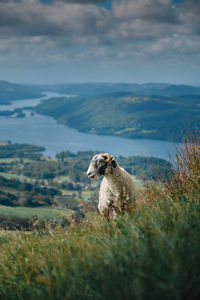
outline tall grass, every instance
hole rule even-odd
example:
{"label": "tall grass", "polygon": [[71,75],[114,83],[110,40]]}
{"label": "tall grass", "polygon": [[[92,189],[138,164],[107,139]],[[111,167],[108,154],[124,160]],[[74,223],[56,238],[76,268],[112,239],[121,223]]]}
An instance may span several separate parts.
{"label": "tall grass", "polygon": [[[198,157],[196,151],[200,145],[198,141],[197,148],[186,143],[184,147],[193,147],[190,152],[184,148],[187,159],[179,155],[173,177],[158,188],[152,186],[146,189],[139,200],[140,204],[134,212],[123,216],[112,222],[108,223],[98,215],[92,213],[83,224],[77,225],[73,224],[66,230],[59,228],[51,229],[41,232],[23,233],[2,231],[0,235],[1,250],[0,255],[0,299],[53,299],[86,299],[90,300],[131,299],[144,300],[148,299],[159,300],[200,299],[200,204],[198,191],[199,187],[198,175],[195,170],[199,170],[199,161],[193,157]],[[185,181],[191,180],[190,185]],[[196,166],[190,166],[195,162]],[[192,179],[188,177],[191,173]],[[183,162],[188,162],[185,166]]]}
{"label": "tall grass", "polygon": [[168,199],[168,201],[174,201],[181,198],[183,202],[188,197],[193,200],[200,201],[200,142],[200,138],[190,133],[187,137],[183,137],[183,144],[176,147],[175,159],[174,160],[170,157],[173,168],[173,174],[170,170],[166,170],[166,174],[160,179],[160,183],[161,183],[159,187],[152,184],[151,186],[147,186],[140,196],[139,203],[141,199],[142,205],[145,203],[147,206],[148,204],[152,205],[154,201],[160,201],[164,199]]}
{"label": "tall grass", "polygon": [[174,173],[169,182],[165,186],[171,196],[177,195],[192,194],[196,191],[200,191],[200,141],[199,136],[196,136],[191,133],[188,136],[183,138],[183,146],[176,146],[176,156],[174,164]]}

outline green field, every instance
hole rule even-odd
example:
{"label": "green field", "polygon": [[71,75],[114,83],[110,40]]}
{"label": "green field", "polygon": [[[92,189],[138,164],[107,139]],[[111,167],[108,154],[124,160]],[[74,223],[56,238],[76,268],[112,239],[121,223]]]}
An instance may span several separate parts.
{"label": "green field", "polygon": [[21,175],[12,174],[10,173],[0,172],[0,176],[2,176],[8,179],[16,179],[20,181],[21,182],[33,182],[33,180],[29,177]]}
{"label": "green field", "polygon": [[41,220],[54,219],[59,219],[62,217],[67,217],[71,215],[72,213],[72,211],[68,209],[61,209],[50,207],[49,208],[45,207],[36,208],[24,207],[12,207],[0,205],[0,215],[2,215],[12,217],[27,218],[32,219],[30,218],[36,217]]}

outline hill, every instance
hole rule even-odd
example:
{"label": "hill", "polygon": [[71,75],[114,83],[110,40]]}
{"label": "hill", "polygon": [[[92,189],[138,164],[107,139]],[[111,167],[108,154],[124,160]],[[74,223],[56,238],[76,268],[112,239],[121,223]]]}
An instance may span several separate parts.
{"label": "hill", "polygon": [[171,96],[194,95],[200,95],[200,87],[198,87],[187,85],[177,85],[162,83],[153,83],[139,84],[129,83],[131,84],[125,83],[81,83],[83,84],[77,83],[73,83],[69,84],[45,85],[39,87],[46,91],[46,90],[54,92],[58,92],[62,94],[70,94],[89,97],[93,96],[97,96],[110,94],[122,92],[130,93],[134,93],[136,95],[141,95],[145,96],[148,95]]}
{"label": "hill", "polygon": [[16,100],[20,100],[29,98],[35,98],[40,97],[42,96],[40,88],[35,86],[18,84],[12,83],[5,81],[1,81],[0,79],[0,105],[10,104],[12,101]]}
{"label": "hill", "polygon": [[[78,96],[69,98],[55,98],[44,102],[34,110],[39,113],[51,116],[62,123],[77,129],[82,132],[109,135],[117,135],[129,138],[139,138],[162,139],[176,142],[181,141],[182,135],[188,130],[195,132],[199,129],[200,109],[200,88],[187,85],[157,84],[153,83],[143,84],[109,83],[96,83],[49,85],[36,86],[15,84],[4,81],[0,81],[0,104],[8,104],[14,100],[32,98],[41,96],[42,91],[51,91]],[[19,110],[18,112],[4,111],[0,112],[1,116],[9,116],[17,112],[19,117],[26,116]]]}
{"label": "hill", "polygon": [[103,218],[96,214],[88,213],[87,218],[78,225],[72,224],[63,229],[58,226],[53,229],[49,226],[45,229],[28,233],[15,231],[16,232],[0,231],[1,246],[0,259],[1,264],[0,289],[0,298],[5,299],[23,300],[28,298],[41,300],[46,299],[54,300],[65,299],[96,300],[114,299],[118,300],[127,299],[153,300],[157,299],[170,300],[182,299],[189,300],[198,300],[200,296],[200,205],[199,197],[200,185],[199,179],[200,167],[200,144],[199,139],[192,138],[187,140],[183,148],[178,148],[176,158],[174,174],[159,186],[152,185],[146,188],[138,197],[136,206],[132,213],[120,217],[110,222],[106,222]]}
{"label": "hill", "polygon": [[167,140],[176,142],[180,142],[182,138],[182,134],[184,134],[189,130],[195,132],[200,129],[200,95],[165,96],[157,95],[139,96],[134,93],[124,92],[119,92],[101,96],[88,97],[54,98],[42,103],[35,108],[35,111],[40,114],[44,114],[53,117],[59,122],[87,133],[110,135],[116,135],[128,138],[146,138]]}

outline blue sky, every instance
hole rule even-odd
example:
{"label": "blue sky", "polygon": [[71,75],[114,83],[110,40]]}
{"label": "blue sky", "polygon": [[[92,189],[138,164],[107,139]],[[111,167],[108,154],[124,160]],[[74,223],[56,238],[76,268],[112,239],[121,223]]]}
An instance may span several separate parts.
{"label": "blue sky", "polygon": [[0,0],[0,79],[23,83],[54,83],[77,82],[133,82],[137,83],[150,82],[161,82],[182,83],[200,85],[200,0],[194,0],[89,0]]}

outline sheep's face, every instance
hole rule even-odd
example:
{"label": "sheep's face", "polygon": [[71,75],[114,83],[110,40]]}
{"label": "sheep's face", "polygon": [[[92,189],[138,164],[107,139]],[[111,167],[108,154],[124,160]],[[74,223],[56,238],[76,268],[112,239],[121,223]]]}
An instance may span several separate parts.
{"label": "sheep's face", "polygon": [[94,156],[89,166],[87,173],[88,177],[94,180],[98,179],[100,176],[108,174],[112,171],[113,168],[116,168],[117,165],[113,156],[110,156],[110,155],[106,153],[101,153],[103,154],[98,154]]}

